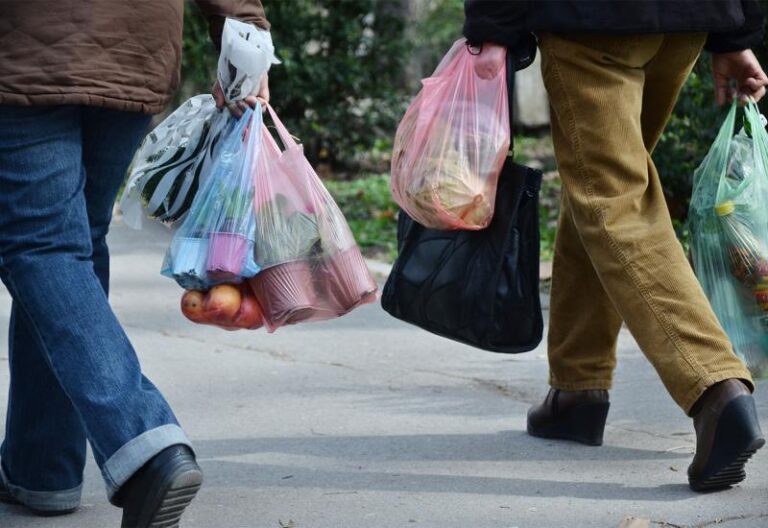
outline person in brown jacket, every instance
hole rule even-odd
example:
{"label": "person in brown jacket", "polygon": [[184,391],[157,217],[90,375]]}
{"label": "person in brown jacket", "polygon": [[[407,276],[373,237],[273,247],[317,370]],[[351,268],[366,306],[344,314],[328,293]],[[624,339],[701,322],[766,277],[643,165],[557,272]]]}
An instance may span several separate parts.
{"label": "person in brown jacket", "polygon": [[[0,3],[0,277],[13,298],[9,335],[10,388],[5,434],[0,453],[0,501],[20,504],[43,516],[73,512],[79,504],[88,441],[104,478],[110,502],[123,509],[122,527],[176,526],[203,481],[188,439],[161,393],[142,373],[137,356],[108,303],[109,257],[106,238],[114,200],[136,147],[146,131],[151,115],[165,109],[179,83],[184,0],[113,2],[86,0],[5,0]],[[208,20],[212,39],[219,46],[224,20],[228,16],[269,29],[259,0],[196,0]],[[220,107],[225,103],[218,85],[213,89]],[[265,79],[259,95],[269,97]]]}

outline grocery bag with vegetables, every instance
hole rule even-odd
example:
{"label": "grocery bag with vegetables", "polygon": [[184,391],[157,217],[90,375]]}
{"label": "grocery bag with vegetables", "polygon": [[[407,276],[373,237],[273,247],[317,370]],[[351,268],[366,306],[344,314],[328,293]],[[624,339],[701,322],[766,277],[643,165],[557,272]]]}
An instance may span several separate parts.
{"label": "grocery bag with vegetables", "polygon": [[[169,249],[164,273],[172,276],[188,290],[182,297],[182,313],[193,322],[218,326],[229,330],[265,327],[271,332],[284,325],[335,318],[377,298],[377,288],[343,215],[304,156],[302,148],[290,135],[271,107],[267,106],[283,146],[282,150],[261,120],[261,111],[247,111],[237,126],[224,135],[236,146],[235,138],[242,137],[241,147],[223,146],[217,173],[211,175],[196,197],[189,214]],[[238,255],[227,266],[211,264],[217,246],[214,241],[218,231],[210,229],[212,225],[225,225],[228,230],[231,205],[247,234],[245,260],[240,260],[240,254],[230,250],[226,255]],[[238,272],[231,264],[244,264]],[[236,181],[238,169],[243,176]]]}
{"label": "grocery bag with vegetables", "polygon": [[262,153],[253,159],[252,171],[255,187],[254,203],[255,213],[255,260],[261,271],[248,281],[262,307],[265,325],[270,332],[285,325],[340,317],[360,305],[375,301],[377,288],[343,215],[304,155],[301,145],[297,144],[271,107],[266,105],[283,146],[282,151],[266,127],[262,126]]}
{"label": "grocery bag with vegetables", "polygon": [[408,215],[422,225],[436,229],[482,229],[488,226],[492,217],[498,178],[510,144],[510,132],[506,74],[504,67],[493,79],[482,79],[474,72],[475,57],[467,46],[465,38],[454,44],[431,77],[422,80],[422,88],[408,108],[397,129],[391,165],[391,185],[394,199]]}
{"label": "grocery bag with vegetables", "polygon": [[744,107],[744,127],[734,136],[734,131],[740,110],[735,102],[707,156],[694,174],[694,186],[689,217],[691,233],[691,251],[694,268],[718,318],[726,331],[736,351],[753,369],[760,370],[768,367],[768,206],[768,133],[765,128],[765,122],[756,105],[751,102]]}
{"label": "grocery bag with vegetables", "polygon": [[[230,330],[266,328],[271,332],[284,325],[339,317],[360,305],[377,299],[377,287],[343,216],[303,154],[302,148],[287,131],[271,107],[267,106],[283,146],[282,150],[263,123],[261,107],[246,111],[239,119],[217,109],[210,95],[190,99],[147,137],[135,159],[122,204],[128,223],[139,227],[142,210],[150,217],[179,225],[164,259],[162,272],[186,289],[180,305],[185,317],[196,323],[213,325]],[[218,71],[218,79],[227,101],[238,101],[256,90],[270,64],[276,62],[269,35],[247,24],[226,19]]]}

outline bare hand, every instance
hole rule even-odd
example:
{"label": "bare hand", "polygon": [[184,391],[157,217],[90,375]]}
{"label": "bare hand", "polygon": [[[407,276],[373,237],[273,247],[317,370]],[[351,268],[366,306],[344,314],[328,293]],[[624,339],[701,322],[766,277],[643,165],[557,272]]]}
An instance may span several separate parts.
{"label": "bare hand", "polygon": [[506,58],[506,48],[492,43],[483,43],[480,54],[474,57],[474,63],[475,73],[482,79],[489,80],[495,78],[504,65]]}
{"label": "bare hand", "polygon": [[212,92],[217,109],[227,106],[232,115],[239,118],[245,111],[248,107],[255,108],[257,102],[262,102],[262,111],[264,111],[264,105],[268,104],[270,96],[268,81],[268,76],[266,73],[262,78],[258,92],[255,96],[251,95],[246,97],[242,100],[227,104],[222,89],[217,79],[213,87]]}
{"label": "bare hand", "polygon": [[766,86],[768,86],[768,77],[762,68],[754,54],[750,49],[736,52],[712,54],[712,66],[717,104],[722,105],[733,100],[737,96],[745,99],[750,97],[757,103],[766,93]]}

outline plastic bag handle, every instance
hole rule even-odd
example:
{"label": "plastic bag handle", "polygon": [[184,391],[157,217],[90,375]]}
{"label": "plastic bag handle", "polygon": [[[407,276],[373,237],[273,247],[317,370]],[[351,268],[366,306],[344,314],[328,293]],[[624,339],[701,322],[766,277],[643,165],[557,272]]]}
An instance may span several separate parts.
{"label": "plastic bag handle", "polygon": [[[738,99],[734,99],[725,124],[718,135],[718,142],[723,134],[724,145],[730,145],[731,138],[736,130],[737,122],[736,117],[740,107],[743,111],[745,124],[749,123],[752,133],[751,137],[756,155],[755,163],[762,164],[764,159],[768,159],[768,136],[761,122],[759,108],[751,97],[746,104],[742,104]],[[722,167],[716,197],[717,201],[722,201],[723,198],[721,194],[724,184],[727,188],[725,177],[728,165],[728,157],[730,153],[730,146],[724,152],[725,162]],[[748,187],[754,184],[755,177],[745,179],[735,187],[729,187],[729,197],[738,196]]]}
{"label": "plastic bag handle", "polygon": [[270,104],[266,103],[265,105],[274,123],[284,147],[286,149],[298,147],[298,144],[279,118]]}
{"label": "plastic bag handle", "polygon": [[[750,124],[752,139],[759,154],[758,158],[764,164],[768,159],[768,132],[762,122],[760,109],[754,99],[750,95],[748,103],[744,110]],[[768,170],[768,167],[763,167],[763,170]]]}
{"label": "plastic bag handle", "polygon": [[748,100],[743,109],[747,120],[750,124],[753,136],[757,135],[763,138],[766,134],[765,132],[766,128],[761,119],[761,112],[759,107],[752,96],[749,96]]}
{"label": "plastic bag handle", "polygon": [[[721,144],[728,145],[731,137],[733,136],[736,131],[736,118],[738,110],[738,101],[734,100],[723,124],[715,140]],[[723,168],[723,173],[726,171]]]}

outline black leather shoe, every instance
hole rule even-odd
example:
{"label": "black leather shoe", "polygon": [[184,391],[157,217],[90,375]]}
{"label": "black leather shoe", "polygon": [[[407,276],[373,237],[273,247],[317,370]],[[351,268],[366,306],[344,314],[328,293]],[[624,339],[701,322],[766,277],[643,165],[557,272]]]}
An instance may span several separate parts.
{"label": "black leather shoe", "polygon": [[544,438],[569,440],[592,446],[602,445],[605,424],[609,408],[609,399],[607,390],[564,391],[557,389],[551,389],[542,404],[533,407],[528,411],[527,430],[530,435]]}
{"label": "black leather shoe", "polygon": [[697,439],[696,452],[693,460],[688,469],[689,486],[696,491],[707,491],[727,488],[745,479],[744,466],[751,456],[766,443],[761,431],[753,398],[746,386],[739,379],[729,379],[708,388],[694,406],[692,412]]}
{"label": "black leather shoe", "polygon": [[30,507],[24,504],[11,495],[11,494],[5,486],[1,479],[0,482],[0,502],[8,504],[23,506],[36,515],[43,517],[52,517],[70,514],[77,510],[77,508],[72,508],[60,510],[42,510]]}
{"label": "black leather shoe", "polygon": [[202,484],[203,475],[191,450],[185,445],[176,445],[167,448],[154,457],[131,477],[118,491],[112,500],[113,504],[123,508],[122,528],[176,528],[184,511],[194,498]]}

